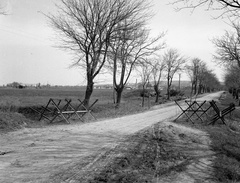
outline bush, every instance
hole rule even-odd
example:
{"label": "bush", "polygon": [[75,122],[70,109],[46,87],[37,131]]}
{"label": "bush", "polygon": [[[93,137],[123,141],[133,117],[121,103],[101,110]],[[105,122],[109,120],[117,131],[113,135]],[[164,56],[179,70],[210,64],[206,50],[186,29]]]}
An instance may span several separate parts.
{"label": "bush", "polygon": [[147,89],[143,90],[140,91],[140,96],[143,97],[143,96],[146,97],[151,97],[156,95],[156,94],[153,90]]}
{"label": "bush", "polygon": [[170,96],[183,96],[184,94],[184,92],[182,91],[177,90],[173,89],[171,89],[170,92]]}
{"label": "bush", "polygon": [[125,98],[129,98],[138,97],[141,95],[142,90],[140,89],[134,89],[132,90],[124,91],[123,95]]}

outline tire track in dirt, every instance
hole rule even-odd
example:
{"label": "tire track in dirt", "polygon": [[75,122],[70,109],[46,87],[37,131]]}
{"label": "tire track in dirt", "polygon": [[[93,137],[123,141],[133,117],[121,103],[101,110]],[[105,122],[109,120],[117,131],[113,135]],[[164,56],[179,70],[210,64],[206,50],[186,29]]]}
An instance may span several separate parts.
{"label": "tire track in dirt", "polygon": [[[116,146],[120,141],[124,137],[135,133],[158,122],[174,117],[180,112],[176,105],[162,105],[160,108],[139,114],[131,115],[118,118],[93,123],[69,125],[49,126],[45,128],[39,128],[25,129],[0,135],[0,152],[11,152],[0,156],[0,182],[4,183],[21,182],[47,182],[49,176],[57,172],[62,168],[76,161],[85,160],[86,157],[106,151]],[[218,98],[221,92],[209,95],[208,94],[209,99]]]}

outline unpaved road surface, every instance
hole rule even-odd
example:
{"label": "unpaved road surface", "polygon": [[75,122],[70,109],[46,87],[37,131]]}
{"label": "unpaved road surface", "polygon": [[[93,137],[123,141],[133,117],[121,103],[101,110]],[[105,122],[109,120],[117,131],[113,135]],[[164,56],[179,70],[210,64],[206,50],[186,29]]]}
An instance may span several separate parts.
{"label": "unpaved road surface", "polygon": [[[70,125],[48,126],[44,128],[28,128],[0,135],[0,183],[43,182],[48,182],[49,177],[70,164],[71,162],[80,161],[91,155],[98,154],[114,147],[118,144],[123,137],[133,134],[138,131],[157,123],[176,116],[180,111],[176,105],[162,105],[160,108],[139,114],[131,115],[113,119],[91,123]],[[217,92],[201,98],[203,100],[210,100],[219,98],[222,92]],[[70,180],[64,182],[74,182]]]}

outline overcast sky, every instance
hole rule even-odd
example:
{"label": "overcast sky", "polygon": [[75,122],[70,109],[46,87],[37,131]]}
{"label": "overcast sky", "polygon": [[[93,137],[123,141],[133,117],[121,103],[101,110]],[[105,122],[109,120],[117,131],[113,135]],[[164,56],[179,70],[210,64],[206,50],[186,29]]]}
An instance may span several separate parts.
{"label": "overcast sky", "polygon": [[[55,43],[54,32],[51,27],[49,27],[47,18],[42,13],[54,13],[56,10],[54,3],[58,0],[0,0],[0,4],[2,3],[8,11],[8,16],[0,16],[0,85],[10,83],[14,81],[23,83],[34,84],[36,83],[58,85],[81,85],[85,84],[85,73],[76,68],[72,69],[69,68],[72,62],[72,57],[67,53],[54,47]],[[217,13],[205,11],[204,8],[196,9],[192,14],[190,10],[183,10],[177,13],[173,8],[177,6],[168,5],[169,0],[153,0],[153,4],[152,11],[156,14],[149,22],[148,26],[152,31],[153,36],[163,31],[167,31],[165,38],[168,48],[176,48],[184,55],[188,57],[197,57],[208,63],[211,69],[214,69],[219,78],[222,75],[220,69],[215,69],[217,68],[212,61],[212,54],[214,54],[215,48],[211,41],[213,37],[223,36],[224,30],[229,30],[229,26],[221,19],[215,19],[212,17],[217,15]],[[97,78],[99,83],[111,83],[111,78],[102,75]],[[131,82],[134,82],[134,77]]]}

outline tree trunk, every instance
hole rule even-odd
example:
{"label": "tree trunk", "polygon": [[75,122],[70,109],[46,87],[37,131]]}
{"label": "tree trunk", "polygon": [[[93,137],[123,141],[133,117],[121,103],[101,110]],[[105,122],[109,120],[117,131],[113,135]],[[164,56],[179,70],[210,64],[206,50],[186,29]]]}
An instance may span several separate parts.
{"label": "tree trunk", "polygon": [[142,107],[144,107],[145,103],[145,86],[143,84],[143,90],[142,103]]}
{"label": "tree trunk", "polygon": [[198,94],[201,94],[202,93],[202,89],[203,89],[201,84],[199,84],[198,89]]}
{"label": "tree trunk", "polygon": [[197,83],[195,81],[194,86],[194,95],[198,94],[197,93]]}
{"label": "tree trunk", "polygon": [[117,97],[116,95],[116,106],[114,107],[119,108],[120,106],[122,96],[122,94],[124,87],[119,87],[115,89]]}
{"label": "tree trunk", "polygon": [[191,96],[192,98],[194,87],[194,83],[192,83],[191,90]]}
{"label": "tree trunk", "polygon": [[91,97],[93,91],[93,87],[94,83],[92,78],[88,78],[86,91],[85,92],[84,106],[88,108],[89,106],[90,97]]}
{"label": "tree trunk", "polygon": [[232,95],[234,100],[236,97],[236,89],[234,87]]}
{"label": "tree trunk", "polygon": [[240,102],[239,93],[240,89],[237,89],[237,93],[239,105],[240,107]]}
{"label": "tree trunk", "polygon": [[238,101],[239,97],[239,93],[237,88],[236,90],[236,98]]}
{"label": "tree trunk", "polygon": [[167,99],[170,100],[170,85],[168,83],[167,90]]}
{"label": "tree trunk", "polygon": [[113,89],[113,102],[115,105],[116,101],[116,92],[114,88]]}
{"label": "tree trunk", "polygon": [[160,92],[158,90],[156,93],[155,103],[158,103],[159,102],[159,98]]}
{"label": "tree trunk", "polygon": [[155,103],[158,103],[159,99],[160,92],[158,88],[158,87],[157,83],[155,86],[154,84],[154,90],[156,94]]}

